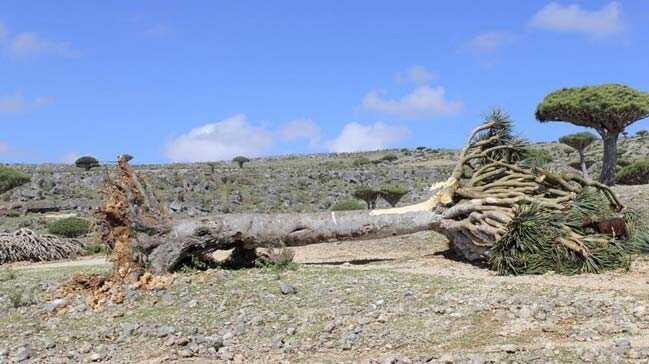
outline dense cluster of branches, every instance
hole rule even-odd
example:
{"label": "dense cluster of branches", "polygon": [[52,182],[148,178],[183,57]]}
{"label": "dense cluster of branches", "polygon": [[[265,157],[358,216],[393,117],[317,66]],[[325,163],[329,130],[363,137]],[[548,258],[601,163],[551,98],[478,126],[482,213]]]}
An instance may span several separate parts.
{"label": "dense cluster of branches", "polygon": [[4,233],[0,234],[0,264],[22,261],[45,261],[71,258],[82,254],[83,250],[82,244],[79,241],[70,239],[61,239],[55,236],[49,235],[39,235],[28,229],[23,228],[11,233]]}

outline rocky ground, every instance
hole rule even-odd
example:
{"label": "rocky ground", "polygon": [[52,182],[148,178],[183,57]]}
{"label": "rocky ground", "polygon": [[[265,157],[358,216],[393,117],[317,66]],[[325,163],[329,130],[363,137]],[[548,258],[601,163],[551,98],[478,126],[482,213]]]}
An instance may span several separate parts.
{"label": "rocky ground", "polygon": [[[205,362],[413,363],[554,362],[649,362],[649,260],[638,259],[629,272],[613,272],[600,275],[503,277],[449,257],[444,239],[433,232],[388,239],[316,245],[296,249],[297,266],[290,270],[256,269],[233,271],[214,270],[178,273],[169,289],[156,291],[130,291],[124,303],[105,306],[95,310],[89,307],[81,296],[60,300],[51,299],[51,294],[65,278],[79,272],[105,272],[109,267],[98,258],[79,262],[13,266],[11,275],[4,271],[0,284],[0,362],[113,362],[118,363]],[[19,305],[13,304],[19,292]]]}

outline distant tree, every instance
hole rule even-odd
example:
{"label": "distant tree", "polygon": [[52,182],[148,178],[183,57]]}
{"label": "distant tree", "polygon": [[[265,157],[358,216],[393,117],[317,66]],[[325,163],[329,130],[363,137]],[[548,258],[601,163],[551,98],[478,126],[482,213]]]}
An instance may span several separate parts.
{"label": "distant tree", "polygon": [[593,128],[600,134],[604,143],[603,164],[600,181],[607,185],[615,185],[616,151],[618,138],[627,126],[639,120],[649,117],[649,93],[639,91],[624,85],[616,84],[602,84],[604,85],[570,88],[565,88],[548,94],[537,107],[536,117],[540,122],[557,121],[568,122],[577,125]]}
{"label": "distant tree", "polygon": [[31,180],[30,176],[26,174],[11,168],[4,166],[0,166],[0,194],[7,192],[15,188],[27,183]]}
{"label": "distant tree", "polygon": [[559,139],[560,142],[574,149],[578,152],[579,158],[580,168],[582,173],[585,178],[589,178],[585,156],[585,151],[593,142],[597,140],[596,136],[589,132],[582,132],[564,136]]}
{"label": "distant tree", "polygon": [[85,156],[81,157],[75,161],[75,165],[79,168],[81,168],[87,171],[91,169],[99,166],[99,163],[97,159],[91,156]]}
{"label": "distant tree", "polygon": [[407,189],[400,185],[383,185],[379,190],[379,195],[387,202],[394,208],[398,202],[408,193]]}
{"label": "distant tree", "polygon": [[250,159],[246,157],[242,156],[235,156],[237,157],[233,158],[232,162],[236,163],[239,167],[239,168],[243,168],[244,164],[250,162]]}
{"label": "distant tree", "polygon": [[208,162],[207,165],[209,166],[210,170],[211,173],[214,174],[217,166],[218,166],[218,163],[216,162]]}
{"label": "distant tree", "polygon": [[354,191],[353,196],[357,198],[366,202],[368,209],[373,209],[376,205],[376,201],[379,196],[379,192],[371,188],[367,187],[359,187]]}
{"label": "distant tree", "polygon": [[649,131],[645,130],[641,130],[636,133],[636,136],[640,137],[644,137],[648,135],[649,135]]}

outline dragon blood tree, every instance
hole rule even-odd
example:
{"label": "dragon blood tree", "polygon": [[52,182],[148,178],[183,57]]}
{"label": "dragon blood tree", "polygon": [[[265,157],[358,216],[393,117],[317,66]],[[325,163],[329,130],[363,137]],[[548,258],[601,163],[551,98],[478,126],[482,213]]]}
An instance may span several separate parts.
{"label": "dragon blood tree", "polygon": [[265,214],[250,213],[217,215],[173,221],[126,161],[119,160],[116,177],[108,179],[104,206],[100,210],[103,216],[102,233],[106,242],[112,244],[116,271],[120,279],[136,279],[141,272],[160,274],[176,270],[186,262],[201,259],[211,252],[234,249],[232,254],[240,259],[255,259],[255,249],[265,247],[291,247],[345,240],[356,240],[401,235],[430,230],[443,234],[448,238],[450,247],[469,261],[481,262],[503,274],[543,273],[549,271],[564,273],[598,272],[628,266],[631,256],[646,245],[646,234],[639,230],[635,215],[624,211],[616,196],[606,185],[574,175],[558,174],[523,163],[529,150],[527,143],[512,134],[512,123],[506,114],[496,109],[471,133],[449,178],[431,187],[432,197],[420,203],[398,208],[338,212]]}
{"label": "dragon blood tree", "polygon": [[617,163],[617,141],[620,134],[624,132],[626,127],[639,120],[649,117],[649,93],[639,91],[624,85],[616,84],[602,84],[604,85],[560,89],[549,94],[539,103],[536,112],[536,117],[540,122],[561,121],[595,129],[603,139],[604,144],[603,165],[600,178],[600,182],[610,186],[615,184],[615,170]]}
{"label": "dragon blood tree", "polygon": [[597,138],[592,134],[588,132],[582,132],[563,136],[558,141],[574,149],[578,152],[579,160],[579,168],[581,171],[584,178],[589,178],[588,171],[588,167],[587,162],[585,156],[585,151]]}

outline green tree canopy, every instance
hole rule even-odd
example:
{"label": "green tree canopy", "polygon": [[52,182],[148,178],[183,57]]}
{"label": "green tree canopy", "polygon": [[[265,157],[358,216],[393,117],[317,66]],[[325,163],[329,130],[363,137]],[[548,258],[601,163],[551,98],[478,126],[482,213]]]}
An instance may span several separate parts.
{"label": "green tree canopy", "polygon": [[540,122],[561,121],[592,128],[610,133],[618,133],[622,131],[629,125],[636,121],[649,117],[649,93],[639,91],[627,86],[619,84],[603,84],[603,85],[569,88],[564,88],[548,94],[538,106],[536,112],[536,117]]}
{"label": "green tree canopy", "polygon": [[589,132],[580,132],[578,133],[570,134],[562,137],[558,140],[563,144],[564,144],[580,152],[582,152],[595,141],[598,140],[596,136]]}
{"label": "green tree canopy", "polygon": [[244,156],[235,156],[232,161],[238,165],[242,169],[244,164],[250,162],[250,159]]}
{"label": "green tree canopy", "polygon": [[376,204],[376,200],[377,200],[379,196],[379,192],[369,187],[362,186],[358,188],[353,192],[353,197],[357,198],[366,202],[368,209],[374,208]]}
{"label": "green tree canopy", "polygon": [[386,201],[393,207],[408,193],[407,189],[400,185],[385,185],[380,188],[379,191],[380,196]]}
{"label": "green tree canopy", "polygon": [[91,156],[83,156],[76,160],[75,165],[79,168],[85,169],[87,171],[91,169],[99,166],[99,163],[97,159]]}
{"label": "green tree canopy", "polygon": [[639,120],[649,117],[649,93],[639,91],[627,86],[619,84],[604,84],[603,85],[569,88],[565,88],[548,94],[537,107],[536,117],[540,122],[557,121],[569,122],[576,125],[593,128],[602,136],[604,144],[602,171],[600,177],[600,182],[612,186],[615,182],[616,154],[617,140],[626,127]]}

